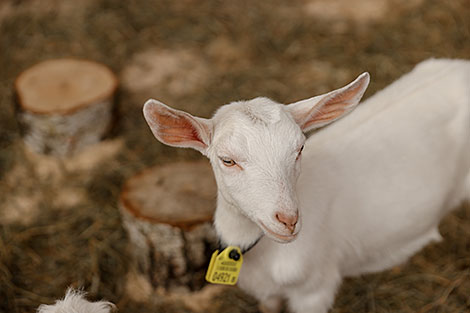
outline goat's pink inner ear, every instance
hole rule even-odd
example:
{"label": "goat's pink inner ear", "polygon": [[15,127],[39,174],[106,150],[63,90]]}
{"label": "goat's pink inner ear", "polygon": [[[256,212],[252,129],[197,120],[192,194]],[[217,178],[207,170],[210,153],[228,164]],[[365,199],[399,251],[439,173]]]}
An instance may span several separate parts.
{"label": "goat's pink inner ear", "polygon": [[166,143],[176,145],[183,143],[189,142],[193,142],[199,144],[205,145],[194,125],[190,121],[188,117],[178,116],[171,114],[155,114],[155,119],[158,124],[158,132],[161,139]]}
{"label": "goat's pink inner ear", "polygon": [[344,87],[321,96],[316,97],[298,102],[290,105],[290,112],[303,131],[307,131],[324,126],[336,120],[349,112],[358,104],[364,93],[369,83],[369,76],[367,72],[358,77],[355,81]]}
{"label": "goat's pink inner ear", "polygon": [[[358,83],[343,91],[334,94],[330,97],[325,97],[318,105],[319,109],[312,114],[313,118],[307,121],[303,127],[308,127],[315,123],[323,123],[335,120],[345,113],[346,113],[356,105],[359,101],[362,96],[361,90],[362,92],[363,85]],[[358,98],[358,93],[361,93],[359,97]]]}
{"label": "goat's pink inner ear", "polygon": [[210,130],[207,124],[201,119],[192,116],[188,113],[170,108],[156,101],[149,100],[144,107],[144,115],[155,137],[163,143],[173,146],[180,147],[187,147],[196,149],[202,152],[207,148]]}

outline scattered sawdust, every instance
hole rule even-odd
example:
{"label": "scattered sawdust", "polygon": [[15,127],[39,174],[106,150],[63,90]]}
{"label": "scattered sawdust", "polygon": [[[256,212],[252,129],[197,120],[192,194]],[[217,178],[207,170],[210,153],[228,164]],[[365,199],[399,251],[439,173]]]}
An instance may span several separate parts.
{"label": "scattered sawdust", "polygon": [[40,213],[40,203],[42,199],[41,194],[32,181],[30,169],[22,164],[18,164],[10,171],[9,171],[3,179],[3,185],[6,187],[5,194],[10,194],[10,197],[3,197],[0,201],[0,220],[3,223],[16,223],[24,225],[28,225],[32,223]]}
{"label": "scattered sawdust", "polygon": [[410,10],[419,6],[423,3],[424,0],[355,0],[353,3],[348,0],[306,0],[305,7],[305,12],[312,17],[325,20],[341,21],[348,20],[358,23],[365,23],[376,22],[382,19],[391,12],[398,14],[405,10]]}
{"label": "scattered sawdust", "polygon": [[130,61],[129,65],[124,68],[121,75],[123,86],[132,92],[142,92],[151,90],[155,94],[163,92],[178,96],[187,94],[193,92],[199,88],[202,88],[209,74],[208,65],[196,51],[186,50],[164,50],[154,48],[135,54]]}
{"label": "scattered sawdust", "polygon": [[86,148],[74,157],[64,160],[51,156],[38,154],[30,150],[27,146],[23,144],[25,159],[23,163],[17,163],[14,168],[7,173],[2,182],[2,187],[8,190],[1,190],[11,195],[0,200],[0,220],[4,223],[11,224],[30,225],[36,221],[41,214],[41,210],[51,207],[59,208],[66,210],[85,202],[87,198],[87,193],[83,186],[92,179],[92,173],[96,168],[112,159],[122,150],[124,142],[121,138],[102,142]]}
{"label": "scattered sawdust", "polygon": [[235,68],[239,70],[245,69],[250,66],[249,57],[250,52],[246,42],[240,41],[235,41],[226,36],[219,36],[210,42],[205,49],[206,53],[212,62],[216,63],[218,70],[229,70]]}
{"label": "scattered sawdust", "polygon": [[17,194],[4,200],[4,202],[0,203],[1,207],[0,212],[0,220],[2,220],[2,223],[9,224],[31,225],[37,218],[40,213],[40,202],[42,198],[39,192],[34,192],[33,194],[29,193],[23,193]]}
{"label": "scattered sawdust", "polygon": [[64,178],[64,168],[63,161],[55,157],[46,155],[39,154],[30,149],[28,145],[22,144],[24,150],[24,154],[29,166],[31,170],[31,174],[35,177],[40,181],[49,183],[55,185],[59,184]]}
{"label": "scattered sawdust", "polygon": [[112,159],[123,149],[124,143],[123,139],[119,137],[119,139],[107,140],[100,142],[85,148],[75,155],[67,159],[63,159],[48,155],[45,155],[37,153],[25,146],[25,156],[30,163],[37,177],[41,181],[47,181],[53,184],[61,184],[66,175],[72,173],[81,173],[81,175],[85,175],[89,174],[99,166]]}
{"label": "scattered sawdust", "polygon": [[198,291],[189,293],[173,293],[169,295],[169,300],[176,302],[182,302],[187,309],[191,312],[198,313],[204,313],[209,311],[214,302],[214,299],[219,296],[222,292],[226,291],[229,287],[218,285],[208,285]]}
{"label": "scattered sawdust", "polygon": [[94,170],[99,166],[112,159],[120,152],[122,151],[124,144],[124,140],[121,138],[117,138],[119,139],[106,140],[88,147],[82,150],[81,152],[69,159],[64,162],[65,169],[70,172],[81,172],[90,173]]}
{"label": "scattered sawdust", "polygon": [[30,172],[28,167],[23,164],[17,164],[4,176],[3,181],[3,183],[8,186],[12,189],[16,187],[16,188],[20,188],[23,187],[24,183],[27,183],[26,179],[30,176]]}
{"label": "scattered sawdust", "polygon": [[148,280],[142,275],[135,272],[131,270],[126,274],[125,291],[126,295],[132,300],[136,302],[147,302],[152,295],[153,288],[150,284]]}
{"label": "scattered sawdust", "polygon": [[81,203],[86,199],[86,192],[82,188],[78,187],[66,186],[54,192],[54,197],[52,200],[52,205],[56,207],[67,208],[75,207]]}

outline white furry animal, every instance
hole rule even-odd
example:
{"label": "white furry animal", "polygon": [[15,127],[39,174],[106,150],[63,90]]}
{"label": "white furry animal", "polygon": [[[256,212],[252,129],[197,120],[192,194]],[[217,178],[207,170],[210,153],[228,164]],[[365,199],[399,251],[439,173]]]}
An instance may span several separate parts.
{"label": "white furry animal", "polygon": [[75,290],[69,287],[63,300],[59,300],[53,305],[42,305],[38,307],[37,313],[112,313],[115,309],[115,305],[109,302],[104,301],[94,302],[90,302],[85,299],[85,293],[81,291]]}
{"label": "white furry animal", "polygon": [[[266,312],[278,312],[282,298],[287,299],[291,312],[326,313],[332,305],[335,293],[343,277],[382,270],[401,263],[429,242],[440,239],[438,223],[447,212],[470,194],[470,61],[432,59],[421,63],[414,70],[363,103],[351,114],[339,120],[357,105],[369,83],[369,76],[366,72],[347,86],[329,93],[284,106],[266,98],[236,102],[221,107],[211,119],[203,119],[171,108],[155,100],[146,101],[144,115],[155,137],[163,143],[177,147],[190,147],[198,150],[210,159],[218,186],[218,200],[214,223],[218,235],[225,244],[247,248],[264,236],[245,256],[238,286],[259,298]],[[338,120],[334,124],[319,131],[306,140],[305,133]]]}

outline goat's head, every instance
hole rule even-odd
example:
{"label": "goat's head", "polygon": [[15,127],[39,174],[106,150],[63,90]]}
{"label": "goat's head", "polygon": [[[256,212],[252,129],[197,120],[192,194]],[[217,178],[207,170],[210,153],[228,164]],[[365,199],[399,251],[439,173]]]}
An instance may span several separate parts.
{"label": "goat's head", "polygon": [[144,115],[153,133],[158,140],[170,146],[195,148],[208,157],[211,161],[220,195],[227,204],[257,225],[269,237],[280,242],[288,242],[294,240],[300,229],[300,220],[295,185],[300,172],[300,161],[306,133],[313,129],[327,125],[348,113],[358,104],[369,83],[369,75],[365,72],[353,82],[342,88],[326,94],[287,105],[279,104],[266,98],[257,98],[252,100],[236,102],[221,107],[211,119],[195,117],[185,112],[173,109],[155,100],[148,100],[144,107]]}

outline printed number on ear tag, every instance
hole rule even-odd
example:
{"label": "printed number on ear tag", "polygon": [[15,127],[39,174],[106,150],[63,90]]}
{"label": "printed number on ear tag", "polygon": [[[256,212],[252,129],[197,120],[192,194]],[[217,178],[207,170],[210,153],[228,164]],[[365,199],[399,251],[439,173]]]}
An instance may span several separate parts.
{"label": "printed number on ear tag", "polygon": [[233,246],[229,246],[220,253],[217,249],[212,255],[207,272],[205,277],[208,282],[216,284],[235,285],[237,281],[243,261],[243,257],[240,248]]}

